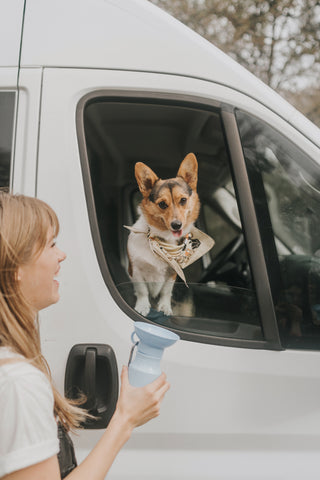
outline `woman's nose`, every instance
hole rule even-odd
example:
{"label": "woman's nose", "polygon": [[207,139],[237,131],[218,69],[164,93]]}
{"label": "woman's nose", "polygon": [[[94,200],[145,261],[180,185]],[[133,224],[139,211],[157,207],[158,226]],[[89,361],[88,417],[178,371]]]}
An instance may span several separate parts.
{"label": "woman's nose", "polygon": [[58,256],[58,261],[61,262],[65,260],[67,255],[66,254],[66,253],[59,249]]}

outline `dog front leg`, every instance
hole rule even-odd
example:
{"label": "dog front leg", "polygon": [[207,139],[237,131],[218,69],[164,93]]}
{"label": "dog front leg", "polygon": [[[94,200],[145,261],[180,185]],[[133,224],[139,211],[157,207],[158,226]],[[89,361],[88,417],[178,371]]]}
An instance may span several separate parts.
{"label": "dog front leg", "polygon": [[160,296],[157,308],[158,311],[162,311],[165,315],[169,316],[173,314],[172,310],[171,303],[172,292],[176,275],[174,275],[171,279],[165,282],[161,290],[160,295]]}
{"label": "dog front leg", "polygon": [[149,313],[151,306],[149,300],[149,294],[148,287],[142,276],[136,268],[133,272],[132,279],[136,299],[135,310],[142,315],[145,316]]}

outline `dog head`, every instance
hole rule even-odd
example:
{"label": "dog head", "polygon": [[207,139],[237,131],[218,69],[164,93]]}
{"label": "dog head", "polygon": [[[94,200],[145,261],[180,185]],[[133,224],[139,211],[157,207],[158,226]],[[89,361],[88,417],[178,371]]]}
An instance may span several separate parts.
{"label": "dog head", "polygon": [[148,224],[161,232],[161,236],[168,240],[178,240],[189,231],[199,214],[200,204],[196,189],[198,177],[198,165],[196,157],[193,153],[189,153],[182,162],[177,173],[177,177],[164,180],[158,178],[151,168],[141,162],[136,163],[135,168],[135,176],[141,193],[143,197],[140,207]]}

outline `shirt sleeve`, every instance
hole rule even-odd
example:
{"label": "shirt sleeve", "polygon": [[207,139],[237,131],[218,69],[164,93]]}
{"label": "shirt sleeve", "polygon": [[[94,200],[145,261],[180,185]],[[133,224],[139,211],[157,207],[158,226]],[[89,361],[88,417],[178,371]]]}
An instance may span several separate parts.
{"label": "shirt sleeve", "polygon": [[57,433],[57,425],[53,414],[54,402],[52,389],[49,381],[41,371],[26,362],[8,364],[1,368],[0,377],[0,477],[17,470],[33,465],[49,458],[58,453],[59,449],[59,443]]}

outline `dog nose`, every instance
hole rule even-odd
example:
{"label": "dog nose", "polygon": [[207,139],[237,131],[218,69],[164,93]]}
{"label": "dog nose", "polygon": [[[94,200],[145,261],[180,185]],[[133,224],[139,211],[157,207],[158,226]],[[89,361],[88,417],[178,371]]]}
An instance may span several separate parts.
{"label": "dog nose", "polygon": [[171,222],[171,226],[174,231],[177,231],[181,229],[182,223],[181,221],[177,220]]}

